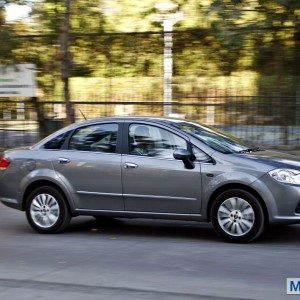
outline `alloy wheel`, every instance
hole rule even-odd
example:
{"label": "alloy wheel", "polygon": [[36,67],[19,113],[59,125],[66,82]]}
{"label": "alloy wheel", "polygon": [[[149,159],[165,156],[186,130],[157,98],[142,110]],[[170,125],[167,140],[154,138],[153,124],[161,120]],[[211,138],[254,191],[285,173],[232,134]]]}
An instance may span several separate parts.
{"label": "alloy wheel", "polygon": [[232,197],[225,200],[219,207],[217,215],[218,215],[218,222],[223,231],[232,236],[242,236],[246,234],[253,228],[255,221],[255,214],[253,209],[249,202],[244,199],[237,197]]}
{"label": "alloy wheel", "polygon": [[30,208],[30,212],[33,222],[38,226],[44,228],[49,228],[53,226],[57,221],[59,217],[60,211],[59,205],[56,199],[51,195],[43,193],[44,194],[38,194],[32,201]]}

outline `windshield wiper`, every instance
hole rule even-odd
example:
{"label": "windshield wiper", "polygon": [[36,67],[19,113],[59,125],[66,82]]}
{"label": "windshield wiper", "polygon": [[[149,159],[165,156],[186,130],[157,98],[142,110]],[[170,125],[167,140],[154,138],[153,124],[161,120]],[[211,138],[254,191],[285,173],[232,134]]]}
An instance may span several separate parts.
{"label": "windshield wiper", "polygon": [[258,147],[256,148],[248,148],[238,151],[238,153],[249,153],[261,151],[265,151],[264,150]]}

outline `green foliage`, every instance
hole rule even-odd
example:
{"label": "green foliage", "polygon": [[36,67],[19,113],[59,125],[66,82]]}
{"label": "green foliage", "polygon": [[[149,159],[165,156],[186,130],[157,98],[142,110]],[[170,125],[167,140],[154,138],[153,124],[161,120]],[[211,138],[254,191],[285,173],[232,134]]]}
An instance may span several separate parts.
{"label": "green foliage", "polygon": [[[184,13],[185,19],[174,26],[174,86],[177,94],[184,93],[209,92],[206,80],[216,82],[216,78],[227,77],[231,85],[240,84],[236,78],[255,73],[257,87],[251,82],[251,90],[246,88],[248,94],[263,93],[272,89],[278,93],[294,94],[299,86],[300,66],[300,0],[178,0],[179,7]],[[88,98],[92,95],[121,93],[115,82],[127,91],[133,91],[142,98],[152,94],[156,97],[162,94],[163,60],[163,38],[161,25],[154,21],[156,0],[143,1],[137,0],[101,0],[95,1],[73,0],[71,10],[71,41],[72,77],[85,77],[78,88],[84,89],[88,88],[94,91],[94,87],[84,85],[92,78],[106,78]],[[60,45],[61,24],[64,11],[64,2],[60,0],[40,0],[32,4],[31,23],[6,24],[0,27],[0,38],[4,45],[0,47],[0,62],[8,63],[13,61],[37,63],[39,86],[47,97],[58,94],[59,88],[61,56]],[[220,83],[213,86],[221,93],[228,93],[227,88]],[[267,76],[271,76],[276,85],[267,84]],[[144,83],[147,76],[152,84]],[[234,87],[230,89],[238,92],[238,87]],[[145,33],[152,30],[156,33]]]}

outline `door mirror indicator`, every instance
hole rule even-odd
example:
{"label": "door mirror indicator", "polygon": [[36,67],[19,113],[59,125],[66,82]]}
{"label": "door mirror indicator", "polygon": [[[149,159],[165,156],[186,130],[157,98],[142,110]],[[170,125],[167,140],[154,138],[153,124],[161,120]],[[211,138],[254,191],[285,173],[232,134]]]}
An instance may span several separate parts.
{"label": "door mirror indicator", "polygon": [[195,166],[193,160],[194,160],[193,157],[192,153],[185,149],[178,149],[174,151],[173,156],[174,158],[178,160],[182,160],[184,164],[187,169],[193,169]]}

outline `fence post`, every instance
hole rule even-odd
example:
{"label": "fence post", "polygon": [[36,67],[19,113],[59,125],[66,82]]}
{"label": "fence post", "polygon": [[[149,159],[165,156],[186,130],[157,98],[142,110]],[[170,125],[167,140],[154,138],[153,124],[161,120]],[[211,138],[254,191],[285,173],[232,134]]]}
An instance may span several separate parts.
{"label": "fence post", "polygon": [[285,126],[284,127],[284,143],[287,147],[289,144],[289,126],[287,125]]}

